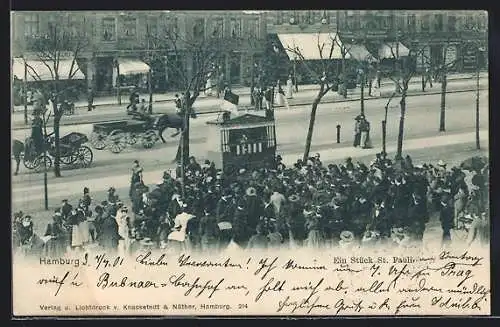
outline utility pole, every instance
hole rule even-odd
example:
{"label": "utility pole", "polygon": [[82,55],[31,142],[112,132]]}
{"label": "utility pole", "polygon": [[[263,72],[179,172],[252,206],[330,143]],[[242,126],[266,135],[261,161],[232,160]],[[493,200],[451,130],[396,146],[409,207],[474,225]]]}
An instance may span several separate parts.
{"label": "utility pole", "polygon": [[479,132],[480,110],[479,111],[480,104],[480,69],[479,60],[480,50],[478,46],[476,53],[476,106],[476,126],[475,130],[476,144],[476,149],[480,150],[480,138]]}
{"label": "utility pole", "polygon": [[152,71],[153,71],[151,67],[152,62],[151,61],[150,42],[150,33],[149,22],[146,26],[147,31],[146,36],[147,34],[147,53],[149,66],[148,79],[148,84],[149,100],[148,113],[152,115],[153,107],[153,98],[152,77]]}
{"label": "utility pole", "polygon": [[365,77],[365,73],[363,68],[363,71],[361,75],[361,98],[360,102],[361,110],[361,115],[364,115],[364,91]]}
{"label": "utility pole", "polygon": [[25,59],[23,57],[24,67],[24,73],[23,86],[23,90],[22,95],[23,93],[24,114],[24,120],[26,125],[28,125],[28,115],[27,100],[28,102],[27,95],[27,64]]}
{"label": "utility pole", "polygon": [[120,80],[120,74],[119,63],[118,58],[115,58],[115,64],[117,73],[116,76],[116,85],[117,95],[118,105],[119,105],[123,104],[121,102]]}
{"label": "utility pole", "polygon": [[44,166],[44,204],[45,210],[49,210],[48,201],[48,181],[47,160],[47,141],[46,143],[47,137],[47,124],[50,117],[50,112],[49,110],[49,114],[46,118],[44,112],[43,117],[43,126],[44,130],[43,135],[44,133],[43,148],[44,158],[43,162]]}

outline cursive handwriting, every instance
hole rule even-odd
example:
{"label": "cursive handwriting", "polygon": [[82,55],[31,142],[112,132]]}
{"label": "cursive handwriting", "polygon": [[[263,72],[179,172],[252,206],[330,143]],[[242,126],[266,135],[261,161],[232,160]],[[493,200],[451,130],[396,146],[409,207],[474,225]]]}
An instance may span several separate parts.
{"label": "cursive handwriting", "polygon": [[[297,264],[293,259],[289,259],[286,263],[286,264],[281,267],[285,270],[291,269],[306,270],[327,270],[327,268],[323,265],[310,265],[312,266],[301,265]],[[316,262],[316,260],[313,261]]]}
{"label": "cursive handwriting", "polygon": [[217,291],[220,291],[220,287],[225,278],[221,278],[218,282],[214,283],[211,279],[205,282],[202,282],[200,277],[195,277],[194,281],[190,282],[186,281],[185,280],[186,275],[183,273],[179,275],[174,275],[170,276],[169,281],[170,284],[176,287],[187,288],[187,290],[184,294],[184,296],[189,296],[193,290],[199,290],[194,297],[196,298],[203,294],[205,291],[209,291],[208,296],[209,300]]}
{"label": "cursive handwriting", "polygon": [[231,262],[231,258],[227,258],[225,261],[221,262],[213,262],[208,260],[198,261],[193,260],[190,255],[188,255],[182,254],[177,260],[179,267],[189,266],[192,267],[215,267],[232,268],[236,268],[243,269],[242,265],[240,264]]}
{"label": "cursive handwriting", "polygon": [[259,302],[259,301],[265,293],[270,292],[281,292],[285,290],[283,288],[286,282],[285,280],[281,281],[279,280],[275,280],[272,276],[263,286],[258,289],[258,292],[254,300],[254,302]]}
{"label": "cursive handwriting", "polygon": [[320,297],[316,296],[313,301],[309,298],[303,298],[299,300],[290,300],[290,296],[286,296],[284,300],[280,300],[278,303],[278,308],[275,312],[282,312],[286,308],[291,308],[290,313],[294,313],[300,309],[307,309],[306,313],[311,314],[313,310],[317,309],[326,310],[330,309],[330,304],[323,304],[319,303]]}
{"label": "cursive handwriting", "polygon": [[151,258],[153,252],[149,251],[144,254],[140,254],[136,257],[135,261],[143,265],[150,266],[166,266],[169,264],[163,259],[166,259],[166,254],[162,254],[157,258]]}
{"label": "cursive handwriting", "polygon": [[480,265],[481,260],[483,260],[483,257],[473,256],[469,255],[467,250],[466,251],[460,255],[456,256],[457,255],[453,255],[448,251],[444,251],[440,253],[439,258],[439,259],[444,260],[450,260],[448,259],[457,260],[472,261],[472,262],[471,266],[475,266]]}
{"label": "cursive handwriting", "polygon": [[[54,296],[57,296],[61,290],[62,286],[66,284],[67,284],[67,280],[70,273],[69,271],[66,271],[64,275],[62,277],[56,276],[51,277],[53,278],[42,278],[38,280],[36,284],[39,285],[57,285],[56,292],[55,290]],[[80,287],[83,283],[78,280],[78,273],[76,273],[73,277],[71,281],[69,283],[70,285],[76,287]]]}
{"label": "cursive handwriting", "polygon": [[260,259],[258,265],[259,265],[257,269],[254,273],[255,276],[257,276],[262,272],[264,272],[262,276],[261,275],[261,280],[264,280],[270,272],[277,268],[276,263],[278,261],[278,257],[275,257],[272,261],[268,258]]}
{"label": "cursive handwriting", "polygon": [[120,279],[114,280],[108,272],[105,272],[100,275],[96,284],[97,287],[102,289],[113,288],[133,288],[142,289],[155,288],[159,288],[156,282],[149,280],[132,280],[127,276],[125,276]]}

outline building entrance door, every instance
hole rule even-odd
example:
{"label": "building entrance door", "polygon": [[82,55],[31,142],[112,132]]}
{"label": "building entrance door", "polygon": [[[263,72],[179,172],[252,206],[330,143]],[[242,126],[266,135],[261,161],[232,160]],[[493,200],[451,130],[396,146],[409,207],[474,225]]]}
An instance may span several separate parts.
{"label": "building entrance door", "polygon": [[230,78],[231,84],[240,84],[241,72],[241,55],[240,53],[236,53],[232,52],[230,56]]}

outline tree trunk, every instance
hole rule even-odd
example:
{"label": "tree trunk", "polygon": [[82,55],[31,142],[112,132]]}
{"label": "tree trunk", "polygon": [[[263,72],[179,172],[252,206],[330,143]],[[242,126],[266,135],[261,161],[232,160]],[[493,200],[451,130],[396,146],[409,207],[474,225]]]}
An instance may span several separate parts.
{"label": "tree trunk", "polygon": [[150,70],[148,74],[148,82],[149,100],[148,113],[151,114],[153,113],[153,107],[152,109],[153,103],[153,95],[152,76],[152,71]]}
{"label": "tree trunk", "polygon": [[406,102],[407,88],[404,88],[402,92],[400,103],[400,118],[398,135],[396,159],[402,159],[403,137],[404,139],[404,125],[406,109]]}
{"label": "tree trunk", "polygon": [[447,75],[445,71],[442,76],[441,87],[441,100],[440,121],[439,129],[440,133],[445,131],[445,121],[446,101],[446,95],[447,79]]}
{"label": "tree trunk", "polygon": [[315,121],[316,113],[318,105],[322,98],[321,94],[318,94],[314,101],[313,100],[309,125],[308,132],[306,140],[305,149],[303,157],[303,161],[306,162],[309,157],[309,155],[312,139]]}
{"label": "tree trunk", "polygon": [[365,76],[366,75],[362,74],[361,79],[361,92],[360,103],[361,115],[364,115],[364,92]]}
{"label": "tree trunk", "polygon": [[[61,119],[60,114],[55,114],[54,117],[54,125],[53,123],[54,135],[55,148],[54,159],[54,171],[55,177],[61,177],[60,166],[60,121]],[[58,111],[53,111],[56,112]]]}

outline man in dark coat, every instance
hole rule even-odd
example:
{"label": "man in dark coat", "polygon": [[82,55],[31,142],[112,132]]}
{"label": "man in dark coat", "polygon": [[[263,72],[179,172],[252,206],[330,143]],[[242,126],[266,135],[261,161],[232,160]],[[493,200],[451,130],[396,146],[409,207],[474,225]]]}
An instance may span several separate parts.
{"label": "man in dark coat", "polygon": [[370,230],[375,230],[379,232],[381,237],[386,237],[386,238],[390,237],[390,231],[392,223],[388,214],[387,213],[387,209],[385,206],[385,202],[381,200],[377,200],[375,203],[373,208],[371,212],[371,223],[366,228]]}
{"label": "man in dark coat", "polygon": [[408,216],[409,228],[410,232],[415,236],[417,240],[422,240],[425,229],[425,225],[429,220],[429,214],[428,212],[426,198],[414,192],[411,199],[408,209]]}
{"label": "man in dark coat", "polygon": [[244,247],[246,242],[247,242],[251,235],[249,234],[253,231],[251,230],[248,224],[248,218],[247,211],[242,200],[236,207],[236,208],[232,222],[232,228],[233,240],[240,246]]}
{"label": "man in dark coat", "polygon": [[118,232],[118,225],[116,221],[112,216],[109,215],[102,221],[100,233],[98,241],[100,246],[107,250],[112,251],[116,251],[118,247],[118,243],[120,239],[120,236]]}
{"label": "man in dark coat", "polygon": [[445,244],[451,242],[451,236],[450,231],[453,227],[454,215],[453,201],[452,203],[450,194],[446,193],[442,193],[440,204],[440,211],[439,209],[441,226],[443,231],[443,237],[442,239]]}
{"label": "man in dark coat", "polygon": [[228,189],[225,189],[221,198],[217,203],[216,208],[216,213],[217,221],[220,222],[231,222],[233,218],[233,216],[235,209],[233,202],[232,196],[230,193],[232,192]]}
{"label": "man in dark coat", "polygon": [[67,199],[63,199],[61,208],[60,210],[63,220],[68,220],[71,215],[73,208],[71,204],[69,204]]}
{"label": "man in dark coat", "polygon": [[217,225],[217,220],[215,216],[208,209],[204,209],[204,216],[201,217],[198,228],[198,233],[201,238],[201,247],[202,251],[209,251],[217,248],[220,231]]}
{"label": "man in dark coat", "polygon": [[250,187],[246,190],[245,201],[245,207],[248,214],[247,219],[248,217],[248,227],[253,231],[256,227],[258,223],[259,219],[264,213],[264,205],[262,200],[257,196],[257,192],[254,187]]}

